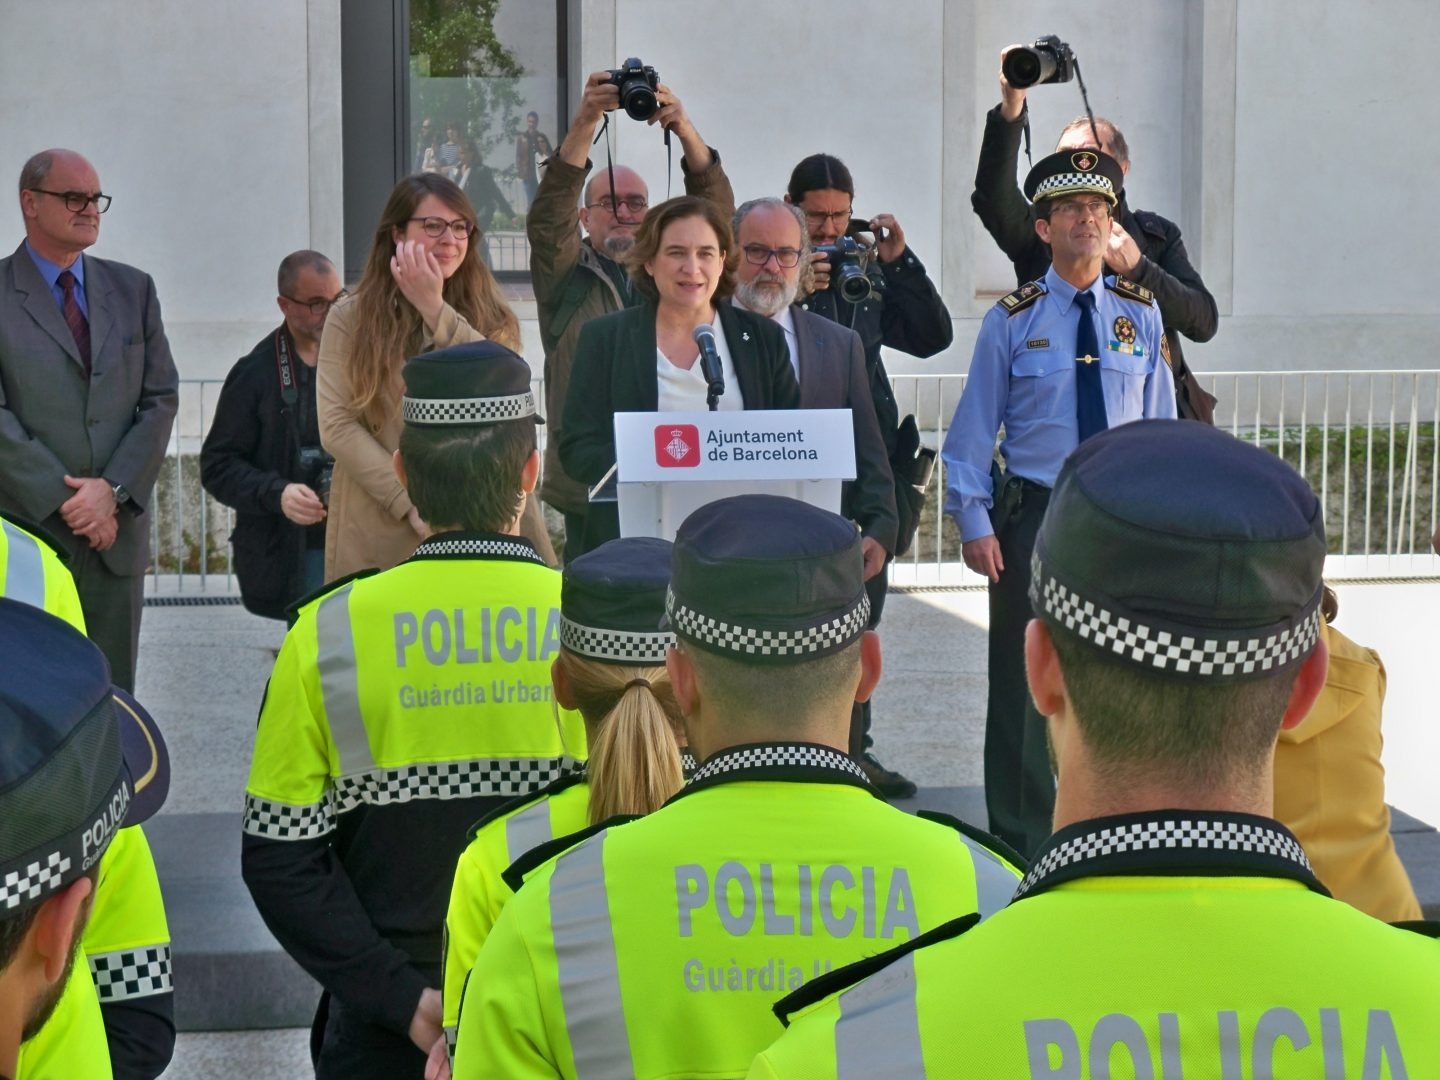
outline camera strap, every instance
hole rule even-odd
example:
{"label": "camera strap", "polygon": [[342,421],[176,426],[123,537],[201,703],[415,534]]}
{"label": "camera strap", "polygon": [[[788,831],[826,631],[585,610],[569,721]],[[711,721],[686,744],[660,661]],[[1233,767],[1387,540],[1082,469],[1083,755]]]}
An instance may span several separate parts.
{"label": "camera strap", "polygon": [[[605,138],[607,160],[606,164],[610,198],[613,206],[618,204],[615,190],[613,160],[613,151],[610,132],[610,112],[603,116],[600,128],[592,142],[592,146]],[[673,181],[673,153],[670,131],[667,127],[664,131],[664,141],[667,152],[667,180],[666,199],[670,199]]]}
{"label": "camera strap", "polygon": [[[1085,113],[1089,121],[1095,148],[1100,149],[1102,145],[1092,108],[1088,98],[1088,93],[1077,57],[1074,62],[1076,77],[1082,97]],[[1028,105],[1023,115],[1022,133],[1027,164],[1033,167],[1033,160],[1031,154],[1031,132]]]}
{"label": "camera strap", "polygon": [[298,401],[298,388],[295,369],[291,358],[289,336],[287,328],[283,326],[276,331],[275,342],[276,367],[282,401],[288,409],[292,409]]}

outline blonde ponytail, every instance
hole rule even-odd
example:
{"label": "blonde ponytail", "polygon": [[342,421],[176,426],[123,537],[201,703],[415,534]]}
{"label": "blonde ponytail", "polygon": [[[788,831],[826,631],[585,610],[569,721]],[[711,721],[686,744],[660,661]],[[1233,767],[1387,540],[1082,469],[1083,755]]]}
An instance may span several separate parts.
{"label": "blonde ponytail", "polygon": [[561,654],[569,686],[577,705],[592,729],[587,770],[589,789],[589,817],[592,824],[618,814],[645,815],[659,807],[682,787],[683,779],[678,738],[679,714],[666,668],[626,666],[596,662],[562,649]]}

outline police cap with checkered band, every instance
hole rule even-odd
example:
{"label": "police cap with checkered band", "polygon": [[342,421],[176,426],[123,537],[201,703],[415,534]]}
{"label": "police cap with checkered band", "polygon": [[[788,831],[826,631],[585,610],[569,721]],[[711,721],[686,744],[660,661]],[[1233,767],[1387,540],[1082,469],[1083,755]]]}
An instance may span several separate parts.
{"label": "police cap with checkered band", "polygon": [[695,511],[682,523],[674,542],[667,610],[669,623],[682,642],[713,652],[762,664],[797,663],[835,653],[857,640],[867,627],[870,607],[864,587],[861,539],[853,524],[835,514],[786,497],[752,494],[718,500]]}
{"label": "police cap with checkered band", "polygon": [[1055,152],[1035,163],[1024,181],[1024,194],[1033,202],[1069,195],[1093,193],[1105,198],[1113,208],[1124,185],[1124,174],[1118,162],[1108,154],[1092,149],[1083,148]]}
{"label": "police cap with checkered band", "polygon": [[0,920],[38,904],[88,871],[105,851],[118,828],[145,820],[163,805],[169,782],[168,756],[152,718],[130,697],[111,685],[108,663],[98,648],[69,624],[32,606],[0,598],[0,765]]}
{"label": "police cap with checkered band", "polygon": [[672,543],[658,538],[634,537],[611,540],[567,563],[563,570],[561,596],[561,645],[572,652],[603,663],[652,666],[664,664],[666,648],[676,642],[674,633],[659,628],[665,613],[665,597],[670,575]]}
{"label": "police cap with checkered band", "polygon": [[545,422],[537,414],[529,366],[519,355],[497,343],[481,340],[428,352],[409,359],[403,369],[405,392],[402,401],[402,417],[406,424],[421,426],[474,426],[532,417],[537,425]]}
{"label": "police cap with checkered band", "polygon": [[1305,660],[1318,642],[1325,542],[1321,503],[1304,479],[1280,458],[1208,425],[1170,420],[1148,420],[1117,426],[1085,442],[1067,460],[1058,477],[1035,544],[1030,595],[1036,614],[1109,654],[1159,674],[1212,681],[1234,681],[1283,671]]}

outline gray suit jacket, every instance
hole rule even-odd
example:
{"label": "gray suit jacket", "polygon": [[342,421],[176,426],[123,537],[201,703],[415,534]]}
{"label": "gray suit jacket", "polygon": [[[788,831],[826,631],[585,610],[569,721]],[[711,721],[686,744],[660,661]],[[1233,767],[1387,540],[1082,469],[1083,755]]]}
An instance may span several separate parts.
{"label": "gray suit jacket", "polygon": [[67,528],[57,510],[73,493],[62,477],[102,477],[129,490],[134,503],[120,509],[117,540],[101,557],[112,573],[126,575],[142,573],[148,564],[150,518],[145,512],[165,453],[178,403],[178,376],[165,335],[153,281],[148,275],[128,265],[83,255],[91,337],[92,378],[87,382],[79,352],[58,304],[24,245],[0,262],[0,508],[40,524],[71,549],[89,545]]}
{"label": "gray suit jacket", "polygon": [[864,535],[872,538],[893,555],[899,528],[894,481],[880,428],[865,366],[864,346],[857,332],[793,304],[791,309],[797,340],[801,409],[849,408],[852,412],[857,471],[856,481],[846,485],[842,500],[842,513],[859,524]]}

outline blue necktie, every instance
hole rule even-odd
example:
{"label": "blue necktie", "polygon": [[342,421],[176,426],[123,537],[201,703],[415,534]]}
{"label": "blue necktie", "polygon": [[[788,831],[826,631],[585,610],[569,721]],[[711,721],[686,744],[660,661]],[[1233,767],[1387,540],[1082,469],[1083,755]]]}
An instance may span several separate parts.
{"label": "blue necktie", "polygon": [[1094,323],[1095,297],[1089,290],[1076,292],[1076,300],[1081,310],[1076,341],[1076,386],[1078,431],[1080,443],[1105,430],[1108,424],[1103,394],[1099,361],[1100,352]]}

